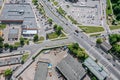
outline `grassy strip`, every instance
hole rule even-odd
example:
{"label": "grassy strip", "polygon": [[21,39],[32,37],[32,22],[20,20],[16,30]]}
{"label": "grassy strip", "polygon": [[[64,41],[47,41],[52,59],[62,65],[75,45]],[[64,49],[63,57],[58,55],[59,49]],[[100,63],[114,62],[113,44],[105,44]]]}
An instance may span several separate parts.
{"label": "grassy strip", "polygon": [[78,23],[73,17],[69,16],[68,17],[72,23],[73,24],[78,24]]}
{"label": "grassy strip", "polygon": [[56,38],[60,39],[59,38],[65,37],[67,36],[63,33],[62,32],[59,36],[56,32],[51,33],[47,34],[47,38],[50,39],[58,39]]}
{"label": "grassy strip", "polygon": [[43,41],[44,39],[44,37],[42,35],[39,40],[39,41]]}
{"label": "grassy strip", "polygon": [[66,37],[66,35],[62,33],[60,36],[61,37]]}
{"label": "grassy strip", "polygon": [[120,29],[120,25],[115,25],[117,26],[113,25],[108,27],[110,28],[110,30]]}
{"label": "grassy strip", "polygon": [[112,14],[112,8],[111,1],[109,0],[107,0],[107,5],[106,12],[107,16],[111,14]]}
{"label": "grassy strip", "polygon": [[66,14],[66,13],[60,6],[57,10],[57,11],[60,15],[65,16]]}
{"label": "grassy strip", "polygon": [[24,62],[28,59],[29,55],[30,54],[27,53],[23,54],[23,55],[21,59],[22,59],[22,62]]}
{"label": "grassy strip", "polygon": [[68,37],[60,37],[62,38],[51,39],[51,41],[61,40],[66,39],[68,39]]}
{"label": "grassy strip", "polygon": [[91,34],[90,37],[97,37],[101,35],[102,34]]}
{"label": "grassy strip", "polygon": [[59,2],[55,1],[53,2],[56,7],[58,4],[58,3]]}
{"label": "grassy strip", "polygon": [[20,42],[15,42],[14,44],[15,46],[20,47],[20,45],[21,47]]}
{"label": "grassy strip", "polygon": [[57,32],[52,32],[54,33],[47,34],[48,38],[48,39],[52,39],[57,38],[60,36],[55,33]]}
{"label": "grassy strip", "polygon": [[38,9],[41,14],[45,14],[45,11],[42,5],[40,4],[38,4],[36,8]]}
{"label": "grassy strip", "polygon": [[97,26],[96,27],[90,26],[79,26],[79,28],[80,28],[86,33],[91,33],[100,32],[104,31],[103,27]]}

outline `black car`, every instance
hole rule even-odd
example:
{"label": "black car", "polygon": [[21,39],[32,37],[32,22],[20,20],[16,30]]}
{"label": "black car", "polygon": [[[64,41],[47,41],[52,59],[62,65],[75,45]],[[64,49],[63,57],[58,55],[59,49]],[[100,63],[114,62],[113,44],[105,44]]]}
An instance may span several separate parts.
{"label": "black car", "polygon": [[79,33],[79,31],[77,30],[74,31],[77,33]]}

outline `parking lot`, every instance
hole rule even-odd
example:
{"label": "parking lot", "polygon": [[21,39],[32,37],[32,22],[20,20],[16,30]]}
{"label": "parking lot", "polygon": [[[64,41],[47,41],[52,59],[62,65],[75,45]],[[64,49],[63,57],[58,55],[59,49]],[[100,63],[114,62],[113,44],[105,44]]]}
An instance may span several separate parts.
{"label": "parking lot", "polygon": [[60,6],[65,10],[67,14],[71,16],[76,20],[77,20],[77,22],[83,25],[87,25],[91,26],[89,25],[94,26],[101,26],[101,14],[100,16],[101,12],[100,5],[99,1],[85,0],[80,0],[76,3],[73,3],[67,2],[64,0],[58,0]]}
{"label": "parking lot", "polygon": [[[3,33],[4,43],[7,43],[14,44],[14,42],[18,42],[20,37],[21,37],[21,25],[17,24],[7,24],[5,30],[4,28]],[[8,40],[10,31],[10,29],[18,29],[18,34],[16,36],[19,36],[17,38],[19,39],[17,40]],[[14,33],[14,32],[13,31],[13,33]]]}

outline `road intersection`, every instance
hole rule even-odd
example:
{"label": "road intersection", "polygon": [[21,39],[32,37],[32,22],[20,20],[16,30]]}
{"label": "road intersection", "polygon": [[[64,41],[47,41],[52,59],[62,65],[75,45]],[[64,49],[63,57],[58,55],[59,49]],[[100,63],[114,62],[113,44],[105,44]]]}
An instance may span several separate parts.
{"label": "road intersection", "polygon": [[[120,71],[119,73],[118,68],[114,67],[113,64],[114,63],[112,63],[105,58],[98,50],[97,51],[95,47],[94,49],[95,46],[92,41],[90,41],[90,40],[84,33],[80,32],[79,34],[75,35],[74,32],[77,28],[78,31],[78,28],[74,25],[69,22],[61,16],[58,14],[56,12],[53,6],[48,2],[44,0],[38,0],[42,3],[47,15],[53,19],[53,21],[54,21],[63,27],[66,33],[69,33],[67,34],[71,33],[71,35],[69,37],[73,38],[78,44],[79,42],[79,45],[86,49],[87,52],[88,51],[88,53],[88,54],[98,60],[99,63],[103,65],[103,67],[107,65],[105,64],[109,64],[109,66],[105,67],[108,72],[113,75],[118,79],[120,78]],[[93,45],[94,47],[89,51],[87,50],[89,50]],[[99,60],[101,60],[102,58],[102,61],[99,62]],[[81,31],[80,28],[79,30]],[[66,24],[67,22],[67,26]]]}

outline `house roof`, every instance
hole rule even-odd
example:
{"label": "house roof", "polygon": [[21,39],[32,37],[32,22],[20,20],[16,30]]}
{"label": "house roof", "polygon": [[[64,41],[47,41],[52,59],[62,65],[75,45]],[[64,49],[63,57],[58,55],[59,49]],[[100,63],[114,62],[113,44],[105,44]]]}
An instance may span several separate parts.
{"label": "house roof", "polygon": [[48,71],[48,63],[44,62],[39,62],[41,61],[38,62],[37,71],[36,69],[34,80],[46,80],[47,75]]}
{"label": "house roof", "polygon": [[82,77],[83,79],[83,77],[86,73],[84,69],[81,64],[77,61],[70,55],[69,55],[63,59],[57,66],[57,68],[65,77],[66,78],[68,79],[66,80],[80,80]]}
{"label": "house roof", "polygon": [[88,67],[91,72],[100,80],[104,80],[108,75],[103,69],[103,68],[98,65],[95,61],[90,58],[88,58],[84,61],[84,65]]}

